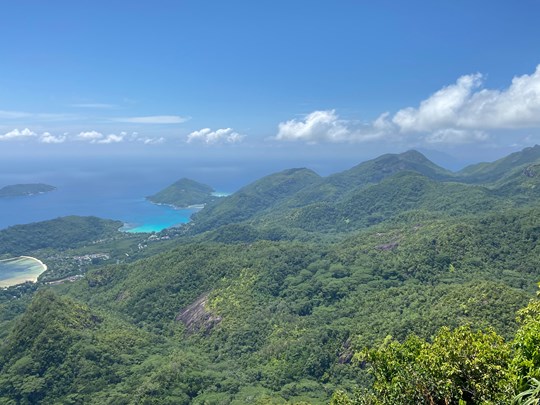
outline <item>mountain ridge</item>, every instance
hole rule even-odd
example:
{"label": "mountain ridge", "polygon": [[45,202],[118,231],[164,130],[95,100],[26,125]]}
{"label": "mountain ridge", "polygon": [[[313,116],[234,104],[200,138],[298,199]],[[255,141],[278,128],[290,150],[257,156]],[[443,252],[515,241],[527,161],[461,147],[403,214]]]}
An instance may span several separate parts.
{"label": "mountain ridge", "polygon": [[[482,167],[483,178],[497,179],[496,183],[478,181],[477,169],[472,168],[455,173],[438,166],[418,151],[411,150],[398,154],[386,154],[359,164],[347,170],[324,177],[319,177],[305,183],[298,183],[294,190],[288,190],[278,198],[269,198],[267,204],[254,202],[267,197],[264,193],[271,189],[273,176],[285,176],[290,172],[286,171],[264,177],[246,186],[228,198],[215,202],[193,216],[193,232],[198,233],[233,223],[266,224],[292,220],[289,225],[296,223],[313,231],[321,230],[320,225],[326,221],[329,230],[333,233],[337,229],[331,225],[347,222],[348,226],[342,225],[337,228],[355,230],[362,224],[367,227],[386,219],[389,213],[400,214],[410,209],[430,210],[439,203],[449,207],[439,212],[443,214],[459,215],[469,208],[469,214],[512,206],[518,206],[531,203],[540,189],[535,186],[538,181],[533,163],[540,162],[540,147],[531,147]],[[417,195],[395,192],[404,184],[412,191],[417,188]],[[370,220],[368,211],[377,212],[376,207],[388,206]],[[351,209],[356,210],[357,219],[351,222],[349,213]],[[366,206],[364,214],[354,207],[358,204]],[[392,200],[393,209],[386,203],[378,204],[383,199]],[[429,202],[430,197],[438,202]],[[306,213],[311,219],[307,221]]]}

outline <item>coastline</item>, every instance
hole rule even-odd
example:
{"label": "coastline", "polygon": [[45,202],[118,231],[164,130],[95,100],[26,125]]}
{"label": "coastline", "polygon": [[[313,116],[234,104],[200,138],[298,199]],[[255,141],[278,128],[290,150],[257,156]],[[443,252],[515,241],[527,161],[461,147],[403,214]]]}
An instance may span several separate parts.
{"label": "coastline", "polygon": [[146,196],[145,201],[148,205],[164,207],[157,213],[162,212],[160,215],[154,215],[154,218],[143,218],[138,220],[124,221],[122,226],[118,230],[122,232],[133,233],[146,233],[159,232],[168,228],[180,226],[191,221],[191,216],[202,208],[202,206],[179,207],[172,204],[154,202]]}
{"label": "coastline", "polygon": [[34,257],[28,256],[19,256],[19,258],[22,258],[31,259],[37,262],[42,266],[43,270],[43,272],[47,270],[48,269],[47,265],[40,260]]}
{"label": "coastline", "polygon": [[34,257],[28,256],[19,256],[14,258],[0,260],[3,262],[16,260],[20,259],[24,259],[31,260],[38,263],[41,267],[38,273],[36,270],[29,274],[19,275],[12,277],[8,279],[0,280],[0,288],[5,288],[28,282],[36,283],[40,275],[48,269],[47,265],[40,260]]}
{"label": "coastline", "polygon": [[[193,205],[183,206],[178,206],[174,204],[170,203],[154,202],[150,197],[146,197],[146,200],[152,203],[153,204],[160,206],[167,206],[172,208],[176,210],[182,210],[195,209],[199,210],[204,208],[205,207],[207,203],[191,204]],[[211,196],[220,199],[218,198],[223,198],[231,195],[231,193],[221,192],[212,192]]]}
{"label": "coastline", "polygon": [[171,203],[167,203],[155,202],[151,200],[151,199],[147,197],[146,199],[153,204],[159,206],[164,206],[169,207],[175,210],[184,210],[197,209],[201,209],[205,207],[206,203],[197,204],[185,206],[178,206]]}

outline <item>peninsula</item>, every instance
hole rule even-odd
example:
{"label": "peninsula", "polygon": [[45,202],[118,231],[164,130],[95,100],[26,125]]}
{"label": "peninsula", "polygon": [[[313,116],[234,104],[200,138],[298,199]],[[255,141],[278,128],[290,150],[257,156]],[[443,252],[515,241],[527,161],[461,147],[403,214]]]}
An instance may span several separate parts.
{"label": "peninsula", "polygon": [[195,206],[202,206],[209,202],[213,201],[218,197],[214,195],[214,189],[209,186],[187,178],[183,178],[159,192],[146,198],[153,203],[169,205],[179,208],[187,208]]}
{"label": "peninsula", "polygon": [[56,189],[56,187],[46,184],[39,183],[35,184],[21,184],[9,185],[4,187],[0,189],[0,197],[8,197],[29,196],[39,194],[41,194],[52,191]]}

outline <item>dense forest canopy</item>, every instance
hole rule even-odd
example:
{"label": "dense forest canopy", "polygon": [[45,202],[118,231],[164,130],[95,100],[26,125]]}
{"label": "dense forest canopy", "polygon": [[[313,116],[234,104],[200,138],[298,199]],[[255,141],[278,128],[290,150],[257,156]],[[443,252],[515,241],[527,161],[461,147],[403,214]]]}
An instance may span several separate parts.
{"label": "dense forest canopy", "polygon": [[[60,264],[59,255],[100,258],[77,267],[77,281],[12,287],[0,293],[0,404],[32,403],[289,404],[506,403],[536,400],[540,386],[540,302],[535,296],[540,275],[540,210],[537,193],[540,147],[533,147],[490,164],[476,165],[455,173],[440,168],[416,151],[381,157],[325,178],[308,169],[291,169],[265,177],[224,198],[210,202],[187,225],[152,235],[130,236],[118,231],[121,223],[90,218],[71,217],[0,230],[0,250],[4,255],[43,254]],[[73,274],[54,264],[48,273]]]}
{"label": "dense forest canopy", "polygon": [[217,198],[213,196],[214,188],[187,178],[182,178],[164,189],[153,195],[147,197],[147,199],[155,203],[162,204],[166,204],[181,208],[196,205],[203,205]]}

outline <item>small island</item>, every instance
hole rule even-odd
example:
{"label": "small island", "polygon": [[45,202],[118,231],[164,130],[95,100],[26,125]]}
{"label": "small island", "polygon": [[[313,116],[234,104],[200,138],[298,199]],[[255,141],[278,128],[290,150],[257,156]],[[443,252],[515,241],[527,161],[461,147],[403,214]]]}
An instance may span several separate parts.
{"label": "small island", "polygon": [[52,191],[56,189],[56,187],[46,184],[39,183],[35,184],[21,184],[9,185],[4,187],[0,189],[0,197],[9,197],[30,196],[38,194],[41,194]]}
{"label": "small island", "polygon": [[192,208],[201,207],[219,197],[214,194],[214,189],[209,186],[187,178],[183,178],[159,192],[151,196],[148,196],[147,199],[152,202],[158,204],[170,205],[176,208]]}

